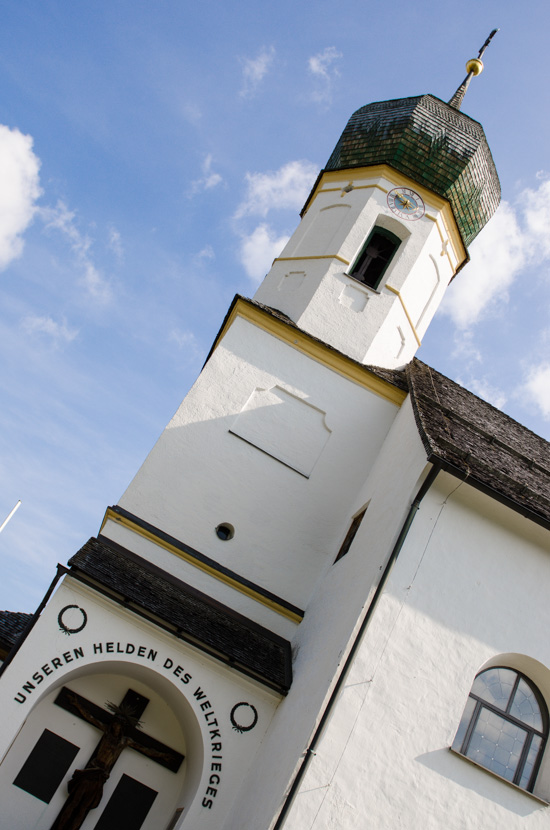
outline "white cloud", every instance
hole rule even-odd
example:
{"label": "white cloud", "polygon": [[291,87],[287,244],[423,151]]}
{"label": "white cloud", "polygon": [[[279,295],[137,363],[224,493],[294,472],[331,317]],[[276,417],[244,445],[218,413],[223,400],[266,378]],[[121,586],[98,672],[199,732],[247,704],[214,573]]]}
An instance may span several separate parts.
{"label": "white cloud", "polygon": [[212,246],[208,244],[197,253],[194,258],[195,263],[200,264],[207,261],[215,260],[215,254],[214,250]]}
{"label": "white cloud", "polygon": [[526,189],[519,195],[514,205],[503,202],[492,219],[470,248],[471,261],[457,277],[447,292],[441,306],[441,311],[451,317],[457,327],[464,329],[478,322],[490,312],[498,311],[498,306],[508,302],[509,296],[508,291],[521,270],[527,266],[540,266],[550,261],[550,180],[545,180],[536,190]]}
{"label": "white cloud", "polygon": [[110,286],[93,263],[90,252],[92,241],[86,234],[82,234],[76,223],[76,212],[71,210],[60,200],[55,208],[41,208],[40,213],[47,229],[58,230],[68,241],[77,258],[82,270],[81,282],[90,298],[101,304],[107,304],[112,299],[112,290]]}
{"label": "white cloud", "polygon": [[297,210],[302,207],[315,180],[318,170],[315,164],[307,161],[290,161],[278,170],[265,173],[247,173],[245,177],[246,185],[245,197],[237,209],[234,216],[236,231],[240,238],[239,256],[248,276],[256,282],[260,281],[269,269],[273,260],[280,252],[288,240],[288,234],[276,230],[267,222],[262,222],[251,230],[244,227],[247,217],[258,216],[265,219],[272,210]]}
{"label": "white cloud", "polygon": [[318,170],[317,166],[307,160],[289,162],[276,171],[271,171],[267,173],[247,173],[245,177],[247,185],[247,192],[245,198],[236,211],[235,218],[239,219],[247,215],[258,215],[265,217],[271,209],[300,209],[315,181]]}
{"label": "white cloud", "polygon": [[527,245],[527,255],[530,261],[534,263],[550,258],[550,180],[546,179],[536,190],[528,188],[521,193],[519,203],[524,216],[525,224],[525,241]]}
{"label": "white cloud", "polygon": [[184,117],[188,122],[194,126],[198,125],[202,118],[202,112],[196,104],[188,103],[183,106],[182,112]]}
{"label": "white cloud", "polygon": [[272,46],[268,48],[263,47],[255,58],[251,59],[241,59],[243,67],[243,82],[239,95],[244,98],[248,98],[253,97],[259,85],[270,69],[273,63],[276,53],[275,48]]}
{"label": "white cloud", "polygon": [[477,395],[497,408],[502,410],[507,401],[507,396],[503,391],[494,386],[485,378],[474,379],[469,380],[468,388]]}
{"label": "white cloud", "polygon": [[202,164],[202,176],[193,181],[188,192],[188,196],[192,197],[198,193],[212,189],[224,181],[221,175],[212,171],[212,155],[208,154],[205,158]]}
{"label": "white cloud", "polygon": [[170,333],[169,338],[172,342],[176,343],[179,347],[184,348],[182,347],[196,346],[196,340],[195,336],[192,331],[187,330],[173,329]]}
{"label": "white cloud", "polygon": [[112,290],[110,286],[105,280],[93,263],[88,260],[84,262],[84,271],[81,282],[90,297],[100,304],[107,304],[112,298]]}
{"label": "white cloud", "polygon": [[247,274],[252,280],[259,282],[270,268],[273,260],[281,251],[289,239],[288,235],[277,236],[276,232],[266,223],[261,223],[250,235],[243,235],[240,248],[240,258]]}
{"label": "white cloud", "polygon": [[168,338],[171,343],[175,344],[180,351],[183,352],[188,363],[195,361],[202,354],[202,350],[193,332],[189,330],[172,329],[169,334]]}
{"label": "white cloud", "polygon": [[455,338],[454,346],[452,354],[453,358],[460,359],[462,363],[481,363],[483,358],[481,353],[475,342],[473,330],[462,330],[459,337]]}
{"label": "white cloud", "polygon": [[114,227],[109,228],[109,241],[108,243],[110,248],[113,252],[118,260],[122,261],[124,257],[124,253],[122,244],[121,239],[121,233]]}
{"label": "white cloud", "polygon": [[68,238],[74,251],[80,254],[86,254],[91,244],[89,237],[82,235],[75,225],[76,211],[70,211],[63,201],[58,201],[56,208],[46,207],[41,209],[41,215],[47,229],[55,229],[59,231]]}
{"label": "white cloud", "polygon": [[471,262],[458,275],[448,290],[441,305],[441,311],[450,316],[457,327],[464,329],[477,322],[489,308],[508,301],[508,289],[516,276],[525,264],[524,242],[514,209],[505,201],[479,237],[475,240],[470,249]]}
{"label": "white cloud", "polygon": [[308,69],[315,79],[316,87],[311,97],[315,102],[328,105],[331,101],[334,82],[339,75],[338,68],[333,64],[344,56],[335,47],[331,46],[313,56],[308,59]]}
{"label": "white cloud", "polygon": [[50,337],[55,346],[73,341],[78,333],[78,329],[70,329],[64,319],[61,323],[55,321],[49,316],[28,315],[22,320],[21,325],[26,334],[32,336],[38,334],[44,334]]}
{"label": "white cloud", "polygon": [[546,362],[536,366],[530,371],[527,381],[520,390],[530,402],[534,403],[540,411],[544,418],[550,420],[550,363]]}
{"label": "white cloud", "polygon": [[22,235],[32,220],[36,209],[35,202],[41,194],[39,183],[39,174],[40,162],[33,150],[33,141],[30,136],[22,134],[19,130],[0,125],[0,180],[2,184],[0,191],[0,269],[6,268],[10,262],[21,254],[23,247]]}

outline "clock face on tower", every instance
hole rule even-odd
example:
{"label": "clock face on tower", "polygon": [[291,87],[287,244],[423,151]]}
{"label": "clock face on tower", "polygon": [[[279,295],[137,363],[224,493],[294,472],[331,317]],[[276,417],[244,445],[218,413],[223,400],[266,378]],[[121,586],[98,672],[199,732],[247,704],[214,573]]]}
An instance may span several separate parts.
{"label": "clock face on tower", "polygon": [[410,188],[403,187],[392,189],[387,196],[387,202],[389,207],[397,216],[410,221],[419,219],[424,215],[425,209],[424,203],[420,195]]}

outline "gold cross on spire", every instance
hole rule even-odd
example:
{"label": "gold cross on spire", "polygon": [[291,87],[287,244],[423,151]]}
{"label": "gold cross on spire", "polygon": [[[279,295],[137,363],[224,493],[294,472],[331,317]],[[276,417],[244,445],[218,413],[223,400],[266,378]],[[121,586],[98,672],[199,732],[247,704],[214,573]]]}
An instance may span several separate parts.
{"label": "gold cross on spire", "polygon": [[479,75],[483,70],[483,63],[481,59],[490,42],[499,29],[493,29],[481,48],[477,58],[473,58],[467,61],[466,68],[468,74],[449,101],[449,105],[458,110],[460,109],[466,92],[473,76]]}

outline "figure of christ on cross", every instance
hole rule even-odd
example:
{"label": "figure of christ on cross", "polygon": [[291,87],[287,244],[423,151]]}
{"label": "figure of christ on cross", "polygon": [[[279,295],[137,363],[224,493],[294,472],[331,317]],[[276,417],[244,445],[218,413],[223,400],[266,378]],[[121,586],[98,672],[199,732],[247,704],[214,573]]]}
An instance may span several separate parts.
{"label": "figure of christ on cross", "polygon": [[141,731],[139,720],[149,702],[147,698],[129,689],[119,705],[107,704],[109,712],[64,686],[54,703],[86,721],[104,733],[86,766],[83,770],[76,770],[68,783],[69,796],[53,824],[50,830],[79,830],[89,812],[100,804],[104,785],[120,755],[127,748],[133,749],[174,772],[178,771],[184,756]]}

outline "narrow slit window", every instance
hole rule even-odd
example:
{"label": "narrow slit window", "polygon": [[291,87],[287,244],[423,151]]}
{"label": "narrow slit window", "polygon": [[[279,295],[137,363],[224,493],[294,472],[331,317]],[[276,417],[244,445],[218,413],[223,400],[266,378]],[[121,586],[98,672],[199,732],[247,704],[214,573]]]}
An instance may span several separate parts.
{"label": "narrow slit window", "polygon": [[402,242],[396,235],[379,226],[375,226],[369,236],[350,272],[353,277],[374,289],[378,288],[384,274],[399,246]]}
{"label": "narrow slit window", "polygon": [[365,514],[367,509],[367,505],[353,518],[348,531],[343,542],[336,558],[335,563],[345,556],[349,550],[361,523]]}

